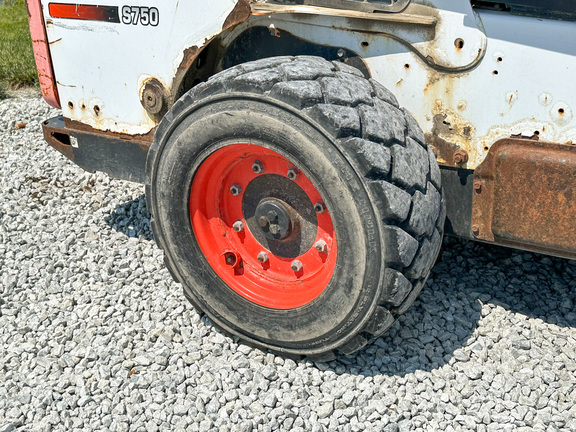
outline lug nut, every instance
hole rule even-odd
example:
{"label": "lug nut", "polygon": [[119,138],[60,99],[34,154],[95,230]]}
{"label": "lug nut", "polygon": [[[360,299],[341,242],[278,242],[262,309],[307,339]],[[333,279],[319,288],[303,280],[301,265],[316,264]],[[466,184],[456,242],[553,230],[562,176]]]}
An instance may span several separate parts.
{"label": "lug nut", "polygon": [[233,230],[238,233],[245,231],[244,230],[244,226],[242,221],[238,220],[233,225]]}
{"label": "lug nut", "polygon": [[303,267],[302,263],[298,260],[296,260],[291,263],[291,269],[295,272],[299,272],[301,271]]}
{"label": "lug nut", "polygon": [[259,262],[263,264],[269,261],[269,258],[267,253],[263,251],[259,253],[257,258]]}
{"label": "lug nut", "polygon": [[241,192],[241,186],[237,184],[233,184],[230,189],[230,193],[234,196],[238,196]]}
{"label": "lug nut", "polygon": [[323,253],[327,253],[328,247],[325,241],[323,240],[319,240],[319,241],[315,243],[315,248],[318,252]]}
{"label": "lug nut", "polygon": [[299,172],[296,168],[291,168],[293,169],[289,169],[287,173],[287,178],[293,181],[294,181],[298,178]]}
{"label": "lug nut", "polygon": [[258,221],[259,225],[263,228],[264,228],[270,224],[270,223],[269,219],[264,216],[261,216]]}
{"label": "lug nut", "polygon": [[315,212],[320,214],[324,212],[325,210],[325,206],[323,202],[321,201],[320,201],[316,203],[314,207]]}
{"label": "lug nut", "polygon": [[263,172],[264,170],[264,166],[262,162],[258,160],[257,160],[253,163],[252,168],[253,172],[257,174],[259,174]]}

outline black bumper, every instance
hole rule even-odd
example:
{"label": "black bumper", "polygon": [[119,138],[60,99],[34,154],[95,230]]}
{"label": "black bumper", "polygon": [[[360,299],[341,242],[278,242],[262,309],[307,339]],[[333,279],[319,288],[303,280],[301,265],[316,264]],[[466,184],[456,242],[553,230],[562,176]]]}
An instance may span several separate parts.
{"label": "black bumper", "polygon": [[135,137],[131,136],[99,131],[79,124],[67,126],[63,116],[58,116],[43,122],[44,139],[54,148],[83,169],[90,172],[101,171],[115,178],[141,183],[146,183],[146,158],[153,134]]}

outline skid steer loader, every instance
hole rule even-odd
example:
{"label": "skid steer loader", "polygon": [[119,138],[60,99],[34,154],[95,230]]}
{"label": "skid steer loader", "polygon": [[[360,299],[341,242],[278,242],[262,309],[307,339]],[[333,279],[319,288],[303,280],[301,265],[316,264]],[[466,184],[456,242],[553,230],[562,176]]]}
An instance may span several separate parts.
{"label": "skid steer loader", "polygon": [[384,332],[415,300],[437,258],[443,234],[572,258],[576,257],[576,121],[572,115],[576,104],[576,1],[335,0],[237,0],[137,2],[87,0],[77,4],[46,0],[28,0],[30,25],[42,94],[49,104],[62,110],[62,115],[43,122],[45,141],[82,168],[145,184],[155,240],[164,251],[166,265],[190,301],[222,329],[264,349],[323,361],[355,352]]}

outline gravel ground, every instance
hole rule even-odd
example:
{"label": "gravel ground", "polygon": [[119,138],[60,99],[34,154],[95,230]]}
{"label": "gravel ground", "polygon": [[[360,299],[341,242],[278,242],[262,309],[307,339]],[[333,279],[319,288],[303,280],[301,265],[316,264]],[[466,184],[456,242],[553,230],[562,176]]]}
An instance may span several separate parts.
{"label": "gravel ground", "polygon": [[0,431],[163,431],[338,430],[349,431],[462,430],[493,431],[524,430],[576,430],[576,359],[576,262],[447,239],[441,256],[419,300],[384,337],[357,354],[327,364],[288,360],[241,344],[216,330],[190,307],[162,263],[162,254],[152,240],[142,186],[83,172],[43,142],[39,122],[56,113],[36,97],[0,101]]}

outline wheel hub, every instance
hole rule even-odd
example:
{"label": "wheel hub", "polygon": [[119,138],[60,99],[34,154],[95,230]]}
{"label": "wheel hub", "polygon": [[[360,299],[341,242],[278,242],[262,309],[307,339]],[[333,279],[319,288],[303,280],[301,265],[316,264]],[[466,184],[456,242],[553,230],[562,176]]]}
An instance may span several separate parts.
{"label": "wheel hub", "polygon": [[290,236],[294,228],[298,223],[298,219],[294,209],[284,202],[276,199],[266,199],[259,204],[256,209],[255,217],[262,232],[266,238],[276,240],[283,240]]}
{"label": "wheel hub", "polygon": [[314,208],[323,202],[322,196],[307,176],[291,161],[271,150],[254,144],[233,144],[218,150],[210,155],[198,170],[193,182],[190,201],[190,212],[193,229],[199,245],[208,262],[217,274],[230,288],[243,297],[262,306],[277,309],[288,309],[303,306],[318,297],[327,286],[335,269],[337,256],[337,242],[330,212],[323,205],[321,213]]}
{"label": "wheel hub", "polygon": [[266,249],[276,255],[287,258],[295,258],[309,250],[313,245],[318,233],[318,222],[313,203],[304,191],[298,184],[284,176],[271,173],[258,176],[251,181],[246,188],[242,201],[243,213],[244,218],[250,231],[257,241]]}

